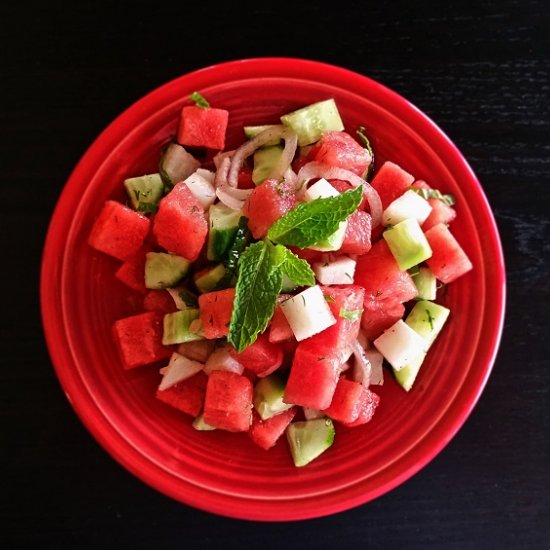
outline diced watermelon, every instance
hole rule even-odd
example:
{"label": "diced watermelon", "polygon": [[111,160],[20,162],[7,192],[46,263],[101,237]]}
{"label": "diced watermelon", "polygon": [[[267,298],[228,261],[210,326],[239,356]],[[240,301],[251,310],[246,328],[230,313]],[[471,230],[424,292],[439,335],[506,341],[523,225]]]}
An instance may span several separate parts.
{"label": "diced watermelon", "polygon": [[385,330],[392,326],[396,322],[404,317],[405,309],[402,303],[390,299],[384,300],[369,298],[364,301],[364,308],[361,320],[361,326],[366,336],[370,340],[374,340]]}
{"label": "diced watermelon", "polygon": [[139,251],[149,231],[150,223],[148,218],[144,215],[131,209],[116,201],[108,200],[104,205],[92,228],[88,242],[93,248],[123,261],[130,258]]}
{"label": "diced watermelon", "polygon": [[344,423],[351,423],[357,419],[361,411],[362,407],[361,397],[363,389],[362,384],[341,377],[338,382],[336,388],[333,398],[329,407],[324,410],[325,415],[334,420]]}
{"label": "diced watermelon", "polygon": [[[343,193],[354,189],[354,187],[351,183],[347,182],[349,181],[334,179],[329,180],[329,182],[338,192]],[[358,205],[358,210],[364,210],[368,204],[367,196],[364,192],[362,202]]]}
{"label": "diced watermelon", "polygon": [[343,243],[339,251],[343,253],[361,255],[366,254],[371,248],[371,225],[372,217],[366,212],[358,210],[348,217],[348,222]]}
{"label": "diced watermelon", "polygon": [[341,362],[338,356],[333,354],[325,355],[305,346],[301,342],[296,350],[283,398],[285,403],[294,404],[319,410],[326,409],[331,403],[339,377]]}
{"label": "diced watermelon", "polygon": [[153,231],[160,246],[171,252],[183,257],[190,261],[196,260],[205,242],[208,231],[208,224],[202,207],[184,182],[179,182],[172,191],[161,200],[154,220]]}
{"label": "diced watermelon", "polygon": [[115,273],[116,278],[134,290],[143,294],[147,294],[147,289],[145,285],[145,273],[146,253],[152,251],[151,247],[145,244],[137,253],[123,263]]}
{"label": "diced watermelon", "polygon": [[244,215],[249,218],[248,226],[255,239],[260,239],[265,237],[270,226],[283,215],[294,207],[297,203],[295,195],[290,184],[286,183],[280,183],[276,180],[272,179],[268,179],[254,189],[244,206]]}
{"label": "diced watermelon", "polygon": [[228,371],[214,370],[209,374],[206,390],[203,415],[206,423],[217,428],[233,432],[248,431],[252,420],[253,392],[253,385],[247,377]]}
{"label": "diced watermelon", "polygon": [[350,135],[346,132],[342,131],[329,131],[324,133],[320,140],[311,150],[308,155],[309,159],[331,166],[346,169],[360,176],[366,171],[372,160],[368,150],[363,147]]}
{"label": "diced watermelon", "polygon": [[365,424],[371,420],[380,402],[380,398],[379,395],[371,391],[366,387],[364,387],[360,398],[360,411],[357,419],[345,425],[349,427],[354,427]]}
{"label": "diced watermelon", "polygon": [[225,146],[225,139],[229,115],[228,110],[212,108],[202,108],[195,106],[184,106],[181,113],[181,118],[177,136],[178,143],[185,146],[204,147],[214,149],[223,150]]}
{"label": "diced watermelon", "polygon": [[438,280],[446,284],[455,280],[472,269],[473,265],[462,248],[445,224],[439,224],[426,231],[425,235],[432,249],[433,255],[426,262]]}
{"label": "diced watermelon", "polygon": [[242,167],[238,175],[238,183],[237,187],[240,189],[254,189],[256,186],[252,178],[252,168],[248,167]]}
{"label": "diced watermelon", "polygon": [[243,352],[237,353],[235,349],[231,348],[231,355],[247,369],[260,377],[265,377],[273,372],[281,366],[283,358],[283,352],[279,346],[270,342],[267,333],[259,334],[254,343],[245,348]]}
{"label": "diced watermelon", "polygon": [[255,412],[253,414],[253,419],[249,434],[253,442],[263,449],[267,450],[273,447],[284,432],[296,414],[296,408],[294,407],[263,421],[260,416]]}
{"label": "diced watermelon", "polygon": [[394,257],[385,241],[381,240],[374,244],[368,253],[358,258],[354,279],[355,283],[365,288],[365,299],[388,298],[398,302],[406,302],[417,296],[417,290],[413,280],[409,273],[405,271],[401,271]]}
{"label": "diced watermelon", "polygon": [[436,225],[441,224],[450,224],[456,217],[456,210],[452,207],[444,203],[442,200],[432,198],[427,200],[433,210],[422,225],[422,230],[425,232]]}
{"label": "diced watermelon", "polygon": [[166,290],[149,290],[143,300],[143,306],[146,311],[156,312],[162,314],[172,313],[177,311],[177,308],[173,299]]}
{"label": "diced watermelon", "polygon": [[289,246],[288,248],[295,254],[300,258],[306,261],[311,264],[318,262],[322,262],[325,254],[326,256],[326,252],[319,251],[306,248],[302,249],[295,247]]}
{"label": "diced watermelon", "polygon": [[219,291],[210,292],[200,295],[198,299],[201,321],[205,338],[210,339],[219,338],[227,336],[233,308],[233,304],[235,297],[235,288],[229,288]]}
{"label": "diced watermelon", "polygon": [[386,161],[380,168],[374,177],[371,183],[372,187],[379,193],[384,210],[394,200],[404,193],[414,182],[414,177],[394,163]]}
{"label": "diced watermelon", "polygon": [[282,294],[278,297],[273,316],[270,323],[269,330],[269,335],[268,337],[270,342],[275,343],[286,341],[294,339],[294,334],[290,325],[279,304],[292,296],[289,294]]}
{"label": "diced watermelon", "polygon": [[157,390],[156,397],[165,403],[185,413],[195,417],[199,414],[203,406],[208,378],[201,370],[194,375],[163,391]]}
{"label": "diced watermelon", "polygon": [[364,298],[364,290],[359,285],[346,285],[340,288],[333,286],[321,288],[336,322],[336,323],[319,333],[301,342],[301,347],[323,355],[333,354],[342,357],[353,341],[357,338],[359,331]]}
{"label": "diced watermelon", "polygon": [[162,315],[152,312],[148,312],[121,319],[115,322],[113,328],[114,335],[124,363],[125,368],[132,368],[152,363],[168,357],[172,354],[172,349],[162,345],[163,322]]}

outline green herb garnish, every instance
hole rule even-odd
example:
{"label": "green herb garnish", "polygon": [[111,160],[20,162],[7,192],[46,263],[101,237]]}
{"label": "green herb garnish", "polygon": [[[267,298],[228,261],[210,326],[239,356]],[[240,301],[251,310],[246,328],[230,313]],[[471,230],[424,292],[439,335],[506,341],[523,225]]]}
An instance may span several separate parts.
{"label": "green herb garnish", "polygon": [[436,199],[441,200],[445,205],[452,206],[456,204],[456,200],[453,194],[442,194],[439,190],[435,189],[428,189],[413,187],[410,188],[426,200],[431,199]]}
{"label": "green herb garnish", "polygon": [[365,175],[365,179],[369,180],[371,177],[374,170],[374,153],[371,145],[369,140],[365,134],[365,127],[360,126],[356,132],[362,142],[364,147],[366,148],[369,153],[371,157],[371,162],[369,166]]}
{"label": "green herb garnish", "polygon": [[428,309],[425,309],[425,310],[427,314],[428,321],[430,325],[430,329],[433,330],[434,328],[433,321],[435,321],[435,318],[433,317]]}
{"label": "green herb garnish", "polygon": [[356,321],[360,319],[363,311],[362,309],[352,310],[348,310],[344,308],[341,308],[339,314],[340,317],[346,319],[350,321]]}
{"label": "green herb garnish", "polygon": [[189,97],[195,104],[197,107],[202,108],[210,108],[210,104],[209,103],[199,92],[195,91]]}

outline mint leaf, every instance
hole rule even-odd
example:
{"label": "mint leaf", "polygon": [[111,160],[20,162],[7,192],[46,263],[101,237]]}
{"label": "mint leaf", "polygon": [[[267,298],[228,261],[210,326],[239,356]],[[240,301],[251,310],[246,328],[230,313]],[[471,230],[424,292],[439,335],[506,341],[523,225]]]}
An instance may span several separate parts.
{"label": "mint leaf", "polygon": [[422,197],[427,200],[431,198],[441,200],[445,205],[452,206],[456,204],[456,200],[453,194],[442,194],[439,190],[435,189],[428,189],[413,187],[410,188]]}
{"label": "mint leaf", "polygon": [[284,249],[284,261],[281,266],[282,272],[297,286],[313,286],[315,283],[315,276],[308,262],[300,258],[291,251],[282,245],[277,245],[276,248]]}
{"label": "mint leaf", "polygon": [[210,106],[209,102],[202,96],[199,92],[195,91],[188,97],[193,101],[194,101],[196,106],[202,108],[209,108]]}
{"label": "mint leaf", "polygon": [[360,319],[363,311],[362,309],[353,310],[349,310],[342,308],[341,307],[339,314],[340,318],[344,318],[350,321],[356,321]]}
{"label": "mint leaf", "polygon": [[353,190],[347,191],[335,197],[323,198],[301,203],[278,220],[271,226],[268,232],[268,238],[277,243],[305,248],[326,239],[338,229],[339,223],[343,221],[356,210],[362,199],[364,189],[360,186]]}
{"label": "mint leaf", "polygon": [[239,273],[237,282],[235,299],[229,328],[228,341],[239,353],[256,340],[258,334],[264,331],[273,314],[277,297],[282,287],[282,271],[280,267],[285,259],[285,252],[266,240],[251,244],[241,255],[239,261]]}
{"label": "mint leaf", "polygon": [[367,172],[365,176],[365,179],[369,180],[371,177],[374,170],[374,153],[371,145],[369,140],[365,134],[365,127],[360,126],[356,132],[362,142],[364,147],[366,148],[369,153],[371,157],[371,162],[367,168]]}

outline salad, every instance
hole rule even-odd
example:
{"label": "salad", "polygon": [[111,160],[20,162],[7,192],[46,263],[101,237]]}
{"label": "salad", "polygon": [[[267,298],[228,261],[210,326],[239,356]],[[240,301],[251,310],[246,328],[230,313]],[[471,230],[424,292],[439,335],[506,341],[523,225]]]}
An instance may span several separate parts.
{"label": "salad", "polygon": [[106,201],[90,232],[89,245],[121,261],[114,276],[143,298],[143,312],[115,321],[112,331],[125,369],[161,364],[157,399],[191,416],[194,429],[245,432],[261,449],[271,449],[284,434],[295,466],[305,466],[332,446],[336,432],[370,422],[381,400],[376,390],[387,371],[405,391],[410,391],[428,352],[449,317],[450,310],[437,302],[438,290],[469,271],[473,266],[448,227],[456,216],[453,197],[429,186],[389,160],[374,168],[374,153],[363,127],[346,131],[334,99],[327,99],[282,115],[279,123],[244,127],[243,144],[233,150],[224,150],[230,112],[212,106],[196,91],[183,106],[175,141],[162,145],[158,173],[132,176],[124,181],[127,202]]}

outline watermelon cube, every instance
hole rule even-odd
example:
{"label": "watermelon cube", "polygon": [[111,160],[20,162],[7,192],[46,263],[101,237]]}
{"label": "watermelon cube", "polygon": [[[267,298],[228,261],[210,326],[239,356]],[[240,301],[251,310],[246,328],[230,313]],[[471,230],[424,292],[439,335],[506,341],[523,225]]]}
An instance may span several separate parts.
{"label": "watermelon cube", "polygon": [[205,242],[208,231],[208,225],[204,210],[201,205],[183,181],[175,186],[171,192],[160,201],[158,210],[154,219],[153,232],[160,246],[171,252],[183,257],[190,261],[196,260]]}
{"label": "watermelon cube", "polygon": [[282,365],[283,357],[283,351],[279,346],[270,342],[267,333],[258,334],[257,340],[245,348],[243,352],[239,353],[233,348],[231,348],[231,355],[244,366],[249,371],[260,377],[264,377],[270,374],[276,370]]}
{"label": "watermelon cube", "polygon": [[263,449],[267,450],[273,447],[293,419],[296,413],[296,408],[294,407],[263,421],[260,417],[254,410],[252,424],[249,433],[249,435],[253,442]]}
{"label": "watermelon cube", "polygon": [[354,427],[365,424],[371,420],[380,402],[380,396],[371,391],[367,387],[363,387],[360,399],[360,411],[358,417],[353,421],[345,424],[349,427]]}
{"label": "watermelon cube", "polygon": [[149,231],[150,223],[148,218],[144,215],[131,209],[116,201],[108,200],[104,205],[92,228],[88,241],[93,248],[123,261],[130,258],[139,251]]}
{"label": "watermelon cube", "polygon": [[163,391],[157,389],[156,397],[165,403],[185,413],[195,417],[199,414],[203,406],[208,378],[202,371],[200,371],[192,376]]}
{"label": "watermelon cube", "polygon": [[253,387],[251,382],[247,377],[228,371],[214,370],[209,374],[206,390],[203,415],[206,423],[217,428],[233,432],[248,431],[252,420],[253,394]]}
{"label": "watermelon cube", "polygon": [[152,312],[147,312],[141,314],[121,319],[115,322],[113,328],[115,339],[124,363],[125,368],[132,368],[148,364],[170,357],[172,353],[172,349],[162,345],[163,323],[163,319],[162,315]]}
{"label": "watermelon cube", "polygon": [[344,131],[329,131],[324,133],[320,140],[311,150],[308,155],[309,159],[331,166],[346,169],[360,176],[366,171],[372,160],[370,153],[363,147],[350,135]]}
{"label": "watermelon cube", "polygon": [[390,299],[386,300],[369,298],[365,299],[363,312],[361,320],[361,327],[369,340],[374,340],[404,316],[405,312],[405,308],[401,302]]}
{"label": "watermelon cube", "polygon": [[374,177],[371,183],[372,187],[379,193],[384,210],[392,202],[406,191],[413,183],[415,178],[410,174],[392,162],[386,161],[380,168]]}
{"label": "watermelon cube", "polygon": [[360,383],[341,377],[338,382],[336,388],[333,398],[329,407],[324,410],[325,415],[334,420],[344,423],[350,423],[354,421],[358,418],[362,408],[361,395],[362,397],[363,387]]}
{"label": "watermelon cube", "polygon": [[371,216],[366,212],[357,209],[348,219],[344,240],[339,252],[348,254],[363,255],[367,253],[371,248]]}
{"label": "watermelon cube", "polygon": [[284,402],[288,404],[294,404],[319,410],[323,410],[330,406],[340,374],[341,360],[336,354],[322,354],[300,343],[296,349],[284,394]]}
{"label": "watermelon cube", "polygon": [[291,185],[285,182],[281,183],[273,179],[268,179],[254,189],[244,205],[243,213],[249,219],[248,226],[255,239],[260,239],[265,237],[270,226],[283,215],[294,207],[297,203],[295,195]]}
{"label": "watermelon cube", "polygon": [[302,349],[308,349],[319,354],[331,354],[343,357],[351,344],[358,336],[364,299],[364,289],[356,285],[347,285],[340,288],[334,286],[321,288],[332,314],[337,322],[321,332],[302,341],[301,345]]}
{"label": "watermelon cube", "polygon": [[425,235],[432,249],[433,255],[426,262],[438,280],[446,284],[455,280],[472,269],[473,267],[471,262],[462,248],[445,224],[439,224],[426,231]]}
{"label": "watermelon cube", "polygon": [[442,200],[432,198],[427,200],[432,208],[431,213],[421,226],[424,232],[440,223],[448,225],[456,218],[456,210],[452,207],[444,203]]}
{"label": "watermelon cube", "polygon": [[401,302],[406,302],[417,296],[417,290],[411,275],[406,271],[401,271],[394,257],[385,241],[381,240],[374,244],[368,253],[358,258],[355,273],[354,282],[365,289],[365,299],[380,299],[384,300],[390,298],[394,301]]}
{"label": "watermelon cube", "polygon": [[220,338],[226,336],[229,331],[229,325],[231,318],[235,296],[235,288],[223,289],[225,290],[211,292],[200,295],[198,299],[199,303],[200,317],[205,338],[210,339]]}
{"label": "watermelon cube", "polygon": [[145,285],[145,271],[146,253],[153,251],[146,243],[140,250],[121,265],[115,273],[115,277],[132,289],[143,294],[147,294],[147,289]]}
{"label": "watermelon cube", "polygon": [[247,166],[243,166],[240,170],[238,174],[238,180],[237,187],[240,189],[254,189],[256,186],[252,178],[252,174],[253,172],[252,168]]}
{"label": "watermelon cube", "polygon": [[177,308],[173,299],[169,293],[165,290],[149,290],[143,300],[143,306],[146,311],[156,312],[162,314],[172,313],[177,311]]}
{"label": "watermelon cube", "polygon": [[281,294],[278,298],[278,302],[275,307],[274,313],[270,323],[268,338],[270,342],[275,343],[287,341],[294,339],[294,334],[290,325],[279,304],[292,296],[289,294]]}
{"label": "watermelon cube", "polygon": [[212,108],[203,108],[195,106],[184,106],[181,113],[181,117],[177,135],[177,139],[178,143],[185,146],[202,147],[223,150],[225,146],[225,139],[229,115],[228,110]]}

